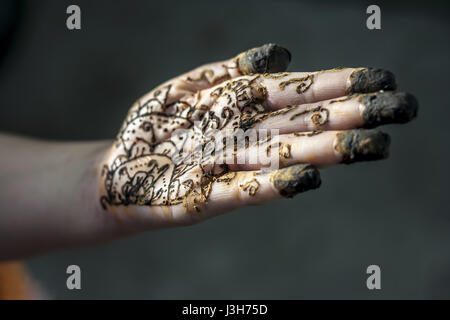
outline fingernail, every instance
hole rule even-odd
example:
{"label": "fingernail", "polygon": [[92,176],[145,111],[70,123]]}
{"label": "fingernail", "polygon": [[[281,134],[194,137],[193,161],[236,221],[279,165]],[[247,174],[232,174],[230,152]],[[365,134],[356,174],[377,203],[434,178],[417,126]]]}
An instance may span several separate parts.
{"label": "fingernail", "polygon": [[391,72],[386,70],[373,68],[365,68],[353,72],[350,77],[351,84],[349,89],[349,93],[368,93],[377,91],[382,90],[395,90],[397,86],[394,74]]}
{"label": "fingernail", "polygon": [[240,70],[243,74],[268,73],[282,72],[286,70],[291,60],[291,55],[288,50],[275,44],[265,44],[263,46],[251,49],[242,54],[238,61],[238,65]]}
{"label": "fingernail", "polygon": [[362,102],[365,107],[362,115],[365,122],[364,128],[372,128],[379,125],[395,123],[405,123],[410,121],[417,116],[418,106],[418,101],[413,95],[403,92],[379,92],[375,94],[365,95],[361,98]]}
{"label": "fingernail", "polygon": [[343,158],[341,162],[347,164],[362,161],[368,161],[379,160],[387,158],[389,154],[390,139],[389,135],[377,130],[349,130],[337,134],[336,139],[335,150],[342,154]]}
{"label": "fingernail", "polygon": [[318,188],[321,184],[320,172],[313,166],[309,164],[300,164],[277,170],[272,174],[271,179],[273,186],[278,190],[280,194],[284,197],[290,198],[299,193],[309,190]]}

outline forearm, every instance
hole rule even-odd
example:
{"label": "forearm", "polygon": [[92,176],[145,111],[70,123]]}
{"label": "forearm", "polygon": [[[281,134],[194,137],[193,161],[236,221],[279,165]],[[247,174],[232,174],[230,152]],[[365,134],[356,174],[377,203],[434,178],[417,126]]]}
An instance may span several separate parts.
{"label": "forearm", "polygon": [[109,141],[65,143],[43,141],[0,135],[0,146],[2,153],[0,160],[0,260],[20,258],[57,249],[96,242],[110,238],[117,234],[117,222],[100,207],[98,191],[98,182],[101,166],[101,159],[110,144]]}

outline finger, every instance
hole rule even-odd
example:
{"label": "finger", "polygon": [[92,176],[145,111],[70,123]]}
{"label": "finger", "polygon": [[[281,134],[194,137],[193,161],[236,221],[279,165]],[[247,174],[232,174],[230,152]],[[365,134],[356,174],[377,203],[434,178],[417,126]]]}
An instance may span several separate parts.
{"label": "finger", "polygon": [[267,167],[284,167],[301,163],[309,163],[321,168],[341,163],[349,164],[354,162],[378,160],[388,158],[390,139],[387,134],[377,130],[370,130],[356,129],[358,130],[338,131],[329,131],[306,133],[297,133],[272,137],[269,141],[257,144],[249,144],[248,148],[240,147],[235,153],[229,152],[233,156],[221,155],[219,157],[217,163],[225,163],[229,166],[230,170],[236,171],[249,170],[255,170]]}
{"label": "finger", "polygon": [[150,209],[146,206],[115,207],[111,209],[122,224],[128,226],[131,232],[143,229],[191,224],[247,205],[258,205],[284,198],[290,198],[300,193],[317,188],[321,185],[320,173],[315,167],[309,164],[301,164],[273,171],[260,171],[230,172],[219,177],[211,178],[208,182],[198,186],[196,190],[184,196],[182,203],[170,206],[154,206]]}
{"label": "finger", "polygon": [[[295,105],[318,102],[323,100],[334,99],[350,94],[375,92],[381,90],[394,90],[396,87],[395,76],[390,72],[382,69],[362,68],[342,68],[309,73],[300,72],[290,73],[262,74],[256,81],[264,94],[258,97],[267,110],[276,110],[284,108],[288,105]],[[244,79],[251,79],[251,77],[244,77]]]}
{"label": "finger", "polygon": [[306,191],[318,188],[321,184],[320,173],[315,167],[309,164],[301,164],[273,171],[262,171],[230,172],[218,177],[213,177],[200,185],[194,190],[184,196],[181,203],[170,206],[155,206],[151,207],[134,205],[114,207],[110,209],[123,226],[127,226],[131,232],[147,229],[190,224],[248,205],[258,205],[284,198],[289,198]]}
{"label": "finger", "polygon": [[178,215],[179,219],[183,219],[183,213],[186,219],[194,219],[191,222],[232,210],[248,205],[258,205],[277,200],[286,197],[290,198],[299,193],[319,187],[321,183],[319,171],[313,166],[303,164],[277,170],[271,172],[265,171],[231,172],[223,176],[218,178],[212,183],[212,187],[209,195],[206,201],[193,201],[193,199],[185,201],[181,208],[174,208],[174,215]]}
{"label": "finger", "polygon": [[[207,64],[199,67],[182,75],[172,79],[161,85],[161,87],[170,86],[171,90],[167,103],[171,103],[197,91],[212,87],[226,80],[243,75],[248,75],[258,73],[266,73],[281,72],[286,70],[291,60],[291,54],[287,49],[275,44],[267,44],[246,51],[228,60]],[[145,96],[140,100],[146,100],[147,96]]]}
{"label": "finger", "polygon": [[380,125],[396,123],[406,123],[417,117],[418,103],[414,96],[410,94],[402,92],[386,92],[380,91],[375,93],[354,95],[336,99],[327,100],[310,104],[297,105],[255,116],[241,121],[241,129],[245,130],[252,128],[256,130],[263,129],[278,129],[280,134],[320,130],[343,130],[359,128],[373,128]]}

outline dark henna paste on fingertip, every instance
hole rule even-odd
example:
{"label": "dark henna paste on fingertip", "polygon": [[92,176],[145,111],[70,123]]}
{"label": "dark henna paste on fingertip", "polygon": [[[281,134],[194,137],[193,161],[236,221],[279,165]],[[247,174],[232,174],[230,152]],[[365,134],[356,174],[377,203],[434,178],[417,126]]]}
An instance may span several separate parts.
{"label": "dark henna paste on fingertip", "polygon": [[360,99],[361,103],[365,106],[362,116],[365,123],[364,128],[372,128],[379,125],[395,123],[406,123],[417,117],[418,105],[417,99],[413,95],[403,92],[377,92],[379,93],[363,95]]}
{"label": "dark henna paste on fingertip", "polygon": [[390,139],[389,135],[377,130],[349,130],[337,134],[336,139],[335,150],[342,154],[343,158],[341,162],[347,164],[362,161],[366,161],[379,160],[387,158],[389,153],[388,152],[390,143]]}
{"label": "dark henna paste on fingertip", "polygon": [[268,73],[282,72],[286,70],[291,60],[291,55],[288,50],[275,44],[265,44],[263,46],[251,49],[240,55],[238,59],[238,66],[240,71],[244,74],[253,74],[257,73],[261,74]]}
{"label": "dark henna paste on fingertip", "polygon": [[279,192],[283,197],[291,198],[297,194],[305,191],[318,188],[321,184],[320,173],[315,167],[309,164],[298,164],[286,168],[280,169],[273,173],[270,179],[273,185]]}
{"label": "dark henna paste on fingertip", "polygon": [[388,70],[372,68],[365,68],[354,71],[350,76],[350,87],[347,93],[351,94],[354,93],[368,93],[377,91],[382,90],[395,90],[397,86],[394,74]]}

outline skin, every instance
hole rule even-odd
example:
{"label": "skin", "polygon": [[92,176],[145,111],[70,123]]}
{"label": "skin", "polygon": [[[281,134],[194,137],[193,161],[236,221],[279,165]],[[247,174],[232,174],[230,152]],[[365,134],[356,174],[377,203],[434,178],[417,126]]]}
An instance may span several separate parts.
{"label": "skin", "polygon": [[[386,123],[405,123],[417,116],[417,100],[407,93],[385,94],[397,87],[392,73],[380,69],[344,68],[313,72],[284,72],[292,56],[287,50],[277,45],[270,44],[244,52],[229,60],[205,65],[164,83],[137,100],[131,108],[115,140],[90,142],[48,142],[0,134],[0,146],[7,151],[0,159],[0,207],[0,260],[15,259],[76,246],[89,245],[142,231],[192,224],[246,205],[259,205],[317,188],[321,185],[319,169],[338,164],[384,159],[388,156],[389,136],[376,130],[366,130]],[[216,142],[221,134],[225,135],[256,132],[254,140],[237,139],[235,144],[224,146]],[[214,150],[210,157],[197,161],[193,160],[197,150]],[[270,168],[261,160],[269,155],[278,161],[278,168]],[[278,130],[279,135],[268,137],[261,134],[263,129]],[[257,154],[256,162],[249,160]]]}

